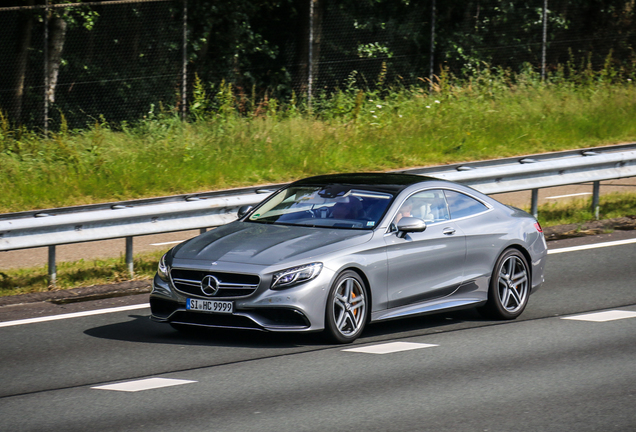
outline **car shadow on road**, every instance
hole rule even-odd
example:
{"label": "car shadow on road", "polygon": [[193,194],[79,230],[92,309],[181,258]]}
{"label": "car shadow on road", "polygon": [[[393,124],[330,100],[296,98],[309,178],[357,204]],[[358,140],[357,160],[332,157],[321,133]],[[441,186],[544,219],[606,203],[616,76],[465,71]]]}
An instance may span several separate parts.
{"label": "car shadow on road", "polygon": [[[148,316],[138,315],[129,315],[133,320],[88,329],[84,333],[92,337],[131,342],[155,344],[245,347],[250,348],[283,348],[332,346],[321,333],[275,333],[245,330],[213,329],[193,327],[191,331],[177,331],[168,325],[151,321]],[[442,332],[468,326],[477,326],[488,323],[473,310],[465,310],[403,319],[373,324],[368,326],[360,338],[354,344],[362,344],[394,339]]]}
{"label": "car shadow on road", "polygon": [[445,312],[404,318],[377,323],[368,326],[361,338],[362,341],[372,339],[389,339],[409,337],[413,336],[431,334],[454,330],[458,328],[475,327],[492,322],[485,319],[474,309],[466,309],[457,311]]}
{"label": "car shadow on road", "polygon": [[105,325],[85,330],[85,334],[97,338],[131,342],[157,344],[187,345],[224,346],[256,348],[260,347],[275,348],[290,348],[302,345],[326,345],[317,334],[305,335],[272,333],[256,331],[246,331],[226,329],[213,329],[193,327],[191,331],[178,331],[166,324],[157,323],[150,320],[149,316],[135,315],[128,315],[134,320]]}

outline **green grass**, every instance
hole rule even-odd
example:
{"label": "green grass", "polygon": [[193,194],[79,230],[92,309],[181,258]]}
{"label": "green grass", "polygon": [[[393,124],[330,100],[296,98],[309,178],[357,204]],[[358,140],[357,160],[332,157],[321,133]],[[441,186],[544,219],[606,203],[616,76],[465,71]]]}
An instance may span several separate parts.
{"label": "green grass", "polygon": [[610,84],[596,81],[582,85],[556,79],[544,85],[532,75],[511,77],[485,75],[463,82],[442,77],[431,93],[427,88],[386,88],[381,91],[363,91],[352,88],[315,100],[313,111],[294,101],[282,105],[273,100],[262,101],[246,112],[230,93],[194,110],[191,122],[183,122],[169,110],[158,110],[136,124],[113,127],[100,120],[83,130],[69,131],[63,124],[45,140],[36,132],[12,128],[4,118],[0,118],[0,212],[5,212],[122,200],[286,181],[322,173],[364,171],[379,171],[509,156],[636,141],[636,84],[627,80]]}
{"label": "green grass", "polygon": [[[538,212],[538,219],[543,227],[570,224],[583,224],[595,220],[595,216],[591,206],[591,199],[579,199],[567,202],[553,203],[547,204],[539,207]],[[600,210],[599,219],[610,219],[636,215],[636,193],[612,193],[601,195],[599,202]]]}
{"label": "green grass", "polygon": [[[124,257],[116,258],[93,260],[83,260],[72,262],[61,262],[57,264],[57,277],[55,289],[65,289],[121,282],[130,280],[130,278]],[[4,296],[36,292],[43,292],[51,290],[48,280],[48,271],[46,267],[35,267],[33,268],[13,269],[0,271],[0,297]],[[135,279],[150,279],[156,271],[159,259],[165,251],[160,252],[136,255],[134,259]]]}

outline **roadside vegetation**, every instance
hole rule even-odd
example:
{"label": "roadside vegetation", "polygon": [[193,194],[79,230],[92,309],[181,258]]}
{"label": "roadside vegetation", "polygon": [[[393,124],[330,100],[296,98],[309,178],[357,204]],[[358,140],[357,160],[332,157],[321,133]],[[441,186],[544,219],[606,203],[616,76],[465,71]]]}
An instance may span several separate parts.
{"label": "roadside vegetation", "polygon": [[[0,270],[0,297],[12,295],[81,287],[122,282],[130,280],[128,269],[125,262],[125,257],[91,260],[82,260],[71,262],[57,262],[57,279],[55,288],[49,286],[48,271],[45,266],[5,270]],[[139,254],[134,257],[135,280],[150,279],[156,271],[159,260],[166,250],[154,253]]]}
{"label": "roadside vegetation", "polygon": [[[548,227],[560,225],[575,224],[581,225],[587,222],[594,221],[595,216],[592,210],[591,198],[560,202],[550,203],[539,207],[538,219],[543,227]],[[599,219],[613,219],[628,216],[632,216],[636,217],[636,193],[611,193],[600,196],[599,202],[600,212]],[[529,207],[524,210],[529,211]]]}
{"label": "roadside vegetation", "polygon": [[557,68],[544,83],[532,69],[520,74],[486,67],[468,79],[460,80],[445,70],[432,84],[422,80],[421,86],[407,87],[385,83],[382,74],[372,87],[366,87],[353,72],[341,90],[313,97],[311,109],[305,100],[260,99],[235,93],[229,83],[212,86],[196,80],[188,121],[183,122],[173,108],[152,106],[145,118],[135,123],[112,125],[100,118],[83,130],[69,130],[64,120],[46,139],[40,132],[16,128],[0,115],[0,213],[194,192],[249,185],[289,181],[311,175],[336,172],[379,171],[501,157],[636,141],[636,68],[615,70],[610,57],[603,71],[594,71],[585,65]]}

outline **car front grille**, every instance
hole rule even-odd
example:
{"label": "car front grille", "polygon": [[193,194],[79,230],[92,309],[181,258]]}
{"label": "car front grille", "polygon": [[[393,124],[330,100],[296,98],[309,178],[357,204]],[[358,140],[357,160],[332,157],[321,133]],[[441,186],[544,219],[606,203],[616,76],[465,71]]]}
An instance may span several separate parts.
{"label": "car front grille", "polygon": [[243,329],[262,330],[262,327],[260,326],[250,318],[238,315],[220,314],[209,314],[185,311],[176,311],[170,318],[170,322],[175,323],[224,328],[237,329]]}
{"label": "car front grille", "polygon": [[169,318],[169,322],[179,324],[186,324],[213,327],[238,329],[271,330],[296,330],[308,328],[310,324],[306,316],[302,313],[296,310],[281,308],[269,308],[265,309],[254,309],[242,311],[234,314],[220,314],[196,312],[184,310],[176,310]]}
{"label": "car front grille", "polygon": [[[215,272],[196,270],[173,268],[171,271],[171,279],[176,289],[182,293],[192,295],[203,298],[225,298],[244,297],[253,293],[257,288],[260,282],[260,277],[256,275],[233,273]],[[219,288],[215,295],[211,296],[205,295],[201,288],[201,282],[207,275],[214,276],[219,282]]]}

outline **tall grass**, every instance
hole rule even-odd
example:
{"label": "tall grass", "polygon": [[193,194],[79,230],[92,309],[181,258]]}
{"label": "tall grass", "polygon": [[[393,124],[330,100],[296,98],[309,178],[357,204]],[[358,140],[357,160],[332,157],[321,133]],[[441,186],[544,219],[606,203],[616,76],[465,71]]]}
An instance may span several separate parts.
{"label": "tall grass", "polygon": [[560,68],[544,83],[530,70],[521,74],[485,68],[482,73],[467,80],[459,80],[445,72],[431,85],[423,81],[421,87],[387,86],[380,82],[375,90],[360,90],[353,75],[342,90],[315,98],[311,108],[294,97],[285,103],[266,97],[262,100],[235,94],[230,85],[208,86],[198,81],[195,86],[189,121],[184,123],[173,110],[153,106],[144,119],[134,124],[112,125],[100,118],[83,130],[68,130],[63,117],[58,131],[44,138],[39,133],[10,125],[4,116],[0,117],[0,212],[5,212],[184,193],[273,182],[283,182],[315,174],[358,171],[376,171],[509,156],[624,142],[636,140],[636,85],[626,73],[584,71],[568,74]]}
{"label": "tall grass", "polygon": [[[538,212],[538,219],[542,226],[546,227],[558,225],[573,224],[583,224],[595,220],[595,216],[591,206],[592,202],[591,198],[587,199],[579,199],[568,202],[558,202],[545,204],[539,207]],[[600,219],[612,219],[627,216],[636,216],[636,193],[608,193],[600,196],[599,206],[600,208]]]}
{"label": "tall grass", "polygon": [[[65,289],[103,284],[110,284],[130,280],[129,272],[124,257],[89,260],[81,260],[73,262],[61,262],[57,264],[57,276],[55,289]],[[37,292],[44,292],[53,289],[49,284],[48,272],[46,266],[14,269],[0,271],[0,297],[4,296]],[[137,255],[134,260],[135,279],[150,279],[156,271],[159,260],[164,251]]]}

